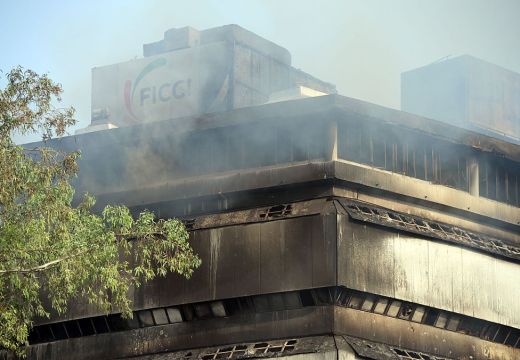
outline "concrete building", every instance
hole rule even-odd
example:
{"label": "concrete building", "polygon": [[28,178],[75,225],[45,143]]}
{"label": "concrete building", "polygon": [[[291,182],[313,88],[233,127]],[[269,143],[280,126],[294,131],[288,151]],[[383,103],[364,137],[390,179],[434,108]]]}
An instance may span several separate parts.
{"label": "concrete building", "polygon": [[485,134],[520,144],[520,74],[468,55],[443,60],[402,74],[402,106],[403,110],[449,123]]}
{"label": "concrete building", "polygon": [[[175,106],[134,110],[162,86],[146,80],[133,80],[125,93],[126,74],[112,81],[98,80],[94,69],[93,107],[100,108],[93,124],[116,124],[119,128],[67,137],[53,143],[64,150],[83,150],[76,187],[78,194],[87,190],[97,196],[99,208],[108,203],[126,203],[135,213],[145,208],[154,210],[160,218],[181,217],[190,231],[192,244],[203,263],[189,281],[173,274],[150,283],[132,293],[135,318],[126,321],[117,314],[104,314],[79,302],[66,315],[37,323],[32,332],[29,359],[176,359],[191,360],[281,358],[290,360],[405,359],[520,359],[520,183],[520,145],[443,122],[336,95],[333,87],[291,67],[287,51],[235,26],[199,32],[189,28],[167,33],[163,41],[145,46],[145,55],[169,54],[180,67],[175,51],[194,51],[217,38],[224,42],[222,50],[234,59],[223,77],[208,76],[206,84],[230,78],[223,96],[213,94],[223,107],[210,108],[200,94],[182,104],[178,113]],[[300,86],[310,87],[312,97],[270,102],[271,94]],[[162,96],[174,102],[172,86],[181,76],[174,75]],[[128,73],[143,72],[134,63],[115,66],[132,68]],[[101,104],[97,90],[113,98]],[[135,116],[133,127],[126,124],[131,115],[127,103]],[[254,76],[257,62],[262,70]],[[198,91],[206,88],[199,79]]]}
{"label": "concrete building", "polygon": [[[186,116],[194,116],[210,112],[227,111],[238,108],[266,103],[280,92],[286,93],[293,89],[310,88],[315,92],[326,94],[336,93],[335,87],[292,67],[290,54],[286,49],[235,25],[228,25],[201,31],[188,27],[177,29],[171,29],[165,32],[164,39],[154,43],[145,44],[143,48],[144,58],[96,68],[92,72],[92,126],[107,124],[122,126]],[[310,91],[298,90],[304,95]]]}

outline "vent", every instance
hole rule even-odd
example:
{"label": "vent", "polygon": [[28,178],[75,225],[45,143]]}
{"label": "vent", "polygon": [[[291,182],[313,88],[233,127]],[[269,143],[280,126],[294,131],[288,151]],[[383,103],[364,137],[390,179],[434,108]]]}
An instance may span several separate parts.
{"label": "vent", "polygon": [[415,351],[407,350],[390,346],[382,343],[378,343],[363,339],[356,338],[348,336],[342,336],[345,341],[353,348],[357,355],[361,356],[363,359],[394,360],[398,359],[431,360],[454,360],[452,359]]}
{"label": "vent", "polygon": [[247,349],[247,345],[235,345],[235,346],[223,348],[218,348],[216,351],[205,354],[200,357],[202,360],[225,359],[233,359],[246,354]]}
{"label": "vent", "polygon": [[316,293],[322,293],[321,298],[325,298],[330,296],[334,297],[336,305],[378,314],[431,326],[476,337],[493,342],[513,347],[520,348],[520,330],[510,327],[467,316],[461,315],[395,299],[375,295],[368,293],[337,287],[339,288],[329,288],[317,289]]}
{"label": "vent", "polygon": [[298,340],[292,339],[293,340],[288,340],[282,343],[275,344],[271,343],[258,343],[254,345],[255,353],[253,354],[258,355],[272,353],[283,353],[287,351],[293,351]]}
{"label": "vent", "polygon": [[280,354],[295,350],[295,347],[298,341],[295,339],[289,339],[291,340],[272,341],[250,344],[233,345],[209,350],[210,351],[203,351],[197,358],[203,360],[228,359],[245,358],[262,356],[268,354],[274,354],[272,353]]}
{"label": "vent", "polygon": [[453,360],[448,358],[430,355],[428,355],[423,353],[395,348],[390,349],[393,351],[395,355],[397,355],[400,360]]}
{"label": "vent", "polygon": [[340,202],[351,217],[357,220],[376,224],[425,236],[445,241],[491,253],[518,260],[520,260],[520,247],[512,246],[505,243],[499,239],[476,233],[454,226],[429,220],[411,215],[401,213],[375,206],[341,199]]}
{"label": "vent", "polygon": [[259,217],[263,219],[268,219],[279,218],[291,215],[293,210],[292,205],[293,204],[287,204],[283,205],[279,205],[273,206],[267,209],[261,210],[259,214]]}

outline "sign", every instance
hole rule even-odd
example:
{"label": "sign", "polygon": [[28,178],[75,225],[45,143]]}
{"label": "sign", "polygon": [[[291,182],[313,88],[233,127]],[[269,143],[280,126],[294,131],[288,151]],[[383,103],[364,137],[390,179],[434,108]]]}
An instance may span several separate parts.
{"label": "sign", "polygon": [[170,119],[226,109],[230,83],[229,76],[231,65],[230,56],[224,43],[212,43],[212,44],[181,50],[118,64],[96,68],[92,72],[92,113],[104,112],[108,116],[104,121],[121,126],[144,122]]}

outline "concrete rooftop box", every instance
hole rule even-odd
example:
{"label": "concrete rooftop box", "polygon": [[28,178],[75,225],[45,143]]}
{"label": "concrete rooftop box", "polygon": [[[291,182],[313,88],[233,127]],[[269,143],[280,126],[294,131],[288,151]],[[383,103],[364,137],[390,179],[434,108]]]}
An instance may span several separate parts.
{"label": "concrete rooftop box", "polygon": [[109,123],[119,127],[139,123],[176,118],[229,110],[266,103],[272,93],[300,86],[304,86],[326,94],[336,93],[335,86],[317,79],[291,66],[291,57],[289,51],[282,47],[236,25],[228,25],[201,31],[189,27],[166,30],[163,40],[144,45],[144,58],[132,60],[116,64],[94,68],[92,72],[92,126]]}
{"label": "concrete rooftop box", "polygon": [[520,139],[520,74],[514,72],[468,55],[464,55],[435,63],[403,73],[401,77],[402,83],[402,110],[439,120],[518,143]]}

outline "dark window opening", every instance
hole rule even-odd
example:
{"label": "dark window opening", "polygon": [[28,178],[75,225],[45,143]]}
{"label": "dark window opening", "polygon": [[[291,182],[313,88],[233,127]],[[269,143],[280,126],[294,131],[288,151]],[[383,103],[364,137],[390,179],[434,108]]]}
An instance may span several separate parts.
{"label": "dark window opening", "polygon": [[387,126],[374,127],[366,124],[345,124],[340,123],[338,127],[338,154],[340,158],[357,162],[423,180],[431,181],[435,183],[465,191],[469,191],[468,163],[471,153],[466,147],[440,140],[434,140],[424,135],[418,134],[404,136],[396,131],[395,127]]}
{"label": "dark window opening", "polygon": [[481,158],[479,162],[479,193],[482,197],[503,202],[516,206],[520,206],[519,196],[518,198],[519,190],[520,166],[516,163],[510,160],[493,157],[488,155]]}
{"label": "dark window opening", "polygon": [[[144,327],[179,323],[185,321],[196,321],[206,319],[266,312],[287,311],[310,306],[321,306],[334,305],[395,318],[399,321],[409,321],[460,333],[513,347],[520,348],[520,330],[467,316],[439,310],[425,306],[340,287],[327,287],[305,290],[243,297],[202,303],[186,304],[182,306],[150,309],[135,311],[133,319],[123,319],[121,313],[37,326],[30,331],[31,344],[39,343],[109,332],[124,331]],[[286,341],[256,343],[254,347],[258,354],[282,352],[294,349],[298,340],[291,339]],[[208,359],[227,358],[248,350],[242,345],[220,349],[207,355]],[[409,357],[414,358],[410,351],[401,350]],[[424,359],[428,359],[423,353],[417,353]],[[400,349],[396,349],[396,355],[405,356],[399,353]]]}

